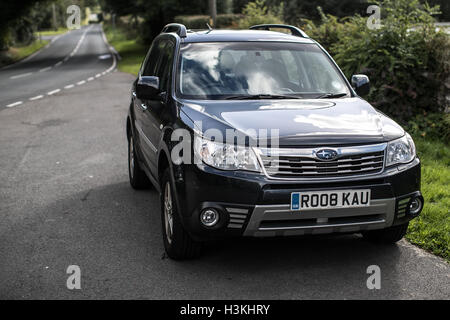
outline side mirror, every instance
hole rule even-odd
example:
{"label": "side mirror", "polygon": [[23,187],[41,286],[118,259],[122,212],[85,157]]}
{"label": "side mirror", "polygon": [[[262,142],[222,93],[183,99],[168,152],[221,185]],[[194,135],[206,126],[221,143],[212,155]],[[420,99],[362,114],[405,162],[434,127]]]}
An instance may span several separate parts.
{"label": "side mirror", "polygon": [[155,76],[140,76],[137,83],[136,88],[136,96],[140,99],[147,100],[151,100],[156,98],[156,97],[160,92],[159,78]]}
{"label": "side mirror", "polygon": [[359,96],[365,96],[369,94],[370,90],[370,81],[368,77],[368,76],[361,74],[357,75],[353,75],[351,79],[351,83],[356,92]]}

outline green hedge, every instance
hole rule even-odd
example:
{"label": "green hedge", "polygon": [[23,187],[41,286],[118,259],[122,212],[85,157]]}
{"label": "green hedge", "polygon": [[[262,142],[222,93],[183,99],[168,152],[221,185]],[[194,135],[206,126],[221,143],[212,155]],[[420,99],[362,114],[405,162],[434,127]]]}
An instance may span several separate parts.
{"label": "green hedge", "polygon": [[276,6],[269,6],[266,0],[255,0],[254,2],[250,2],[246,5],[242,11],[244,15],[242,19],[240,20],[238,25],[240,29],[246,29],[253,25],[264,24],[283,24],[283,16],[284,4],[283,2]]}
{"label": "green hedge", "polygon": [[[206,24],[210,22],[210,16],[204,15],[197,15],[193,16],[175,16],[175,22],[183,24],[188,28],[193,29],[205,29],[207,28]],[[242,18],[242,14],[218,14],[216,20],[217,28],[236,28],[240,19]]]}

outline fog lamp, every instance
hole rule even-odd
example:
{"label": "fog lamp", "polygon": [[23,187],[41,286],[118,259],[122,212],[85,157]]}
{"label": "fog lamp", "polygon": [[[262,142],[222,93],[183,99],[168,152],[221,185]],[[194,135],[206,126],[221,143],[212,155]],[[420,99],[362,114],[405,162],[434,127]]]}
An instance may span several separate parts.
{"label": "fog lamp", "polygon": [[211,227],[215,225],[216,225],[219,220],[219,214],[216,209],[208,208],[202,211],[200,217],[201,222],[204,226]]}
{"label": "fog lamp", "polygon": [[422,208],[423,205],[421,199],[417,197],[412,200],[409,207],[409,213],[412,214],[416,214],[420,212]]}

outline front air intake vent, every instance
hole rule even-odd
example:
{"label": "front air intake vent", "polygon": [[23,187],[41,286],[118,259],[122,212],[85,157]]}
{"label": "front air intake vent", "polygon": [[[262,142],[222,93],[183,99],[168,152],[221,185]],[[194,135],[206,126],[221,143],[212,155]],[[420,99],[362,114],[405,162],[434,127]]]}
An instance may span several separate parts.
{"label": "front air intake vent", "polygon": [[241,229],[244,225],[246,221],[248,213],[248,209],[236,208],[227,207],[226,209],[228,213],[230,218],[229,221],[228,228]]}
{"label": "front air intake vent", "polygon": [[396,215],[397,213],[397,218],[401,218],[405,216],[406,214],[408,205],[411,199],[411,197],[406,197],[408,198],[404,198],[397,201],[397,210]]}

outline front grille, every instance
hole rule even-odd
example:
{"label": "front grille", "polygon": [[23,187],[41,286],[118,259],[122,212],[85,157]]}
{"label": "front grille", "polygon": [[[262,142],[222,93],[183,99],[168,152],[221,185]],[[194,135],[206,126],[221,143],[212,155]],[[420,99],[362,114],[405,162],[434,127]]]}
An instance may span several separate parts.
{"label": "front grille", "polygon": [[260,157],[266,172],[269,177],[280,178],[321,178],[344,177],[348,176],[373,174],[381,172],[384,167],[384,149],[379,151],[364,153],[352,153],[347,155],[343,154],[339,156],[336,160],[328,161],[323,161],[316,159],[313,155],[309,156],[282,153],[275,157],[268,154],[261,153]]}

